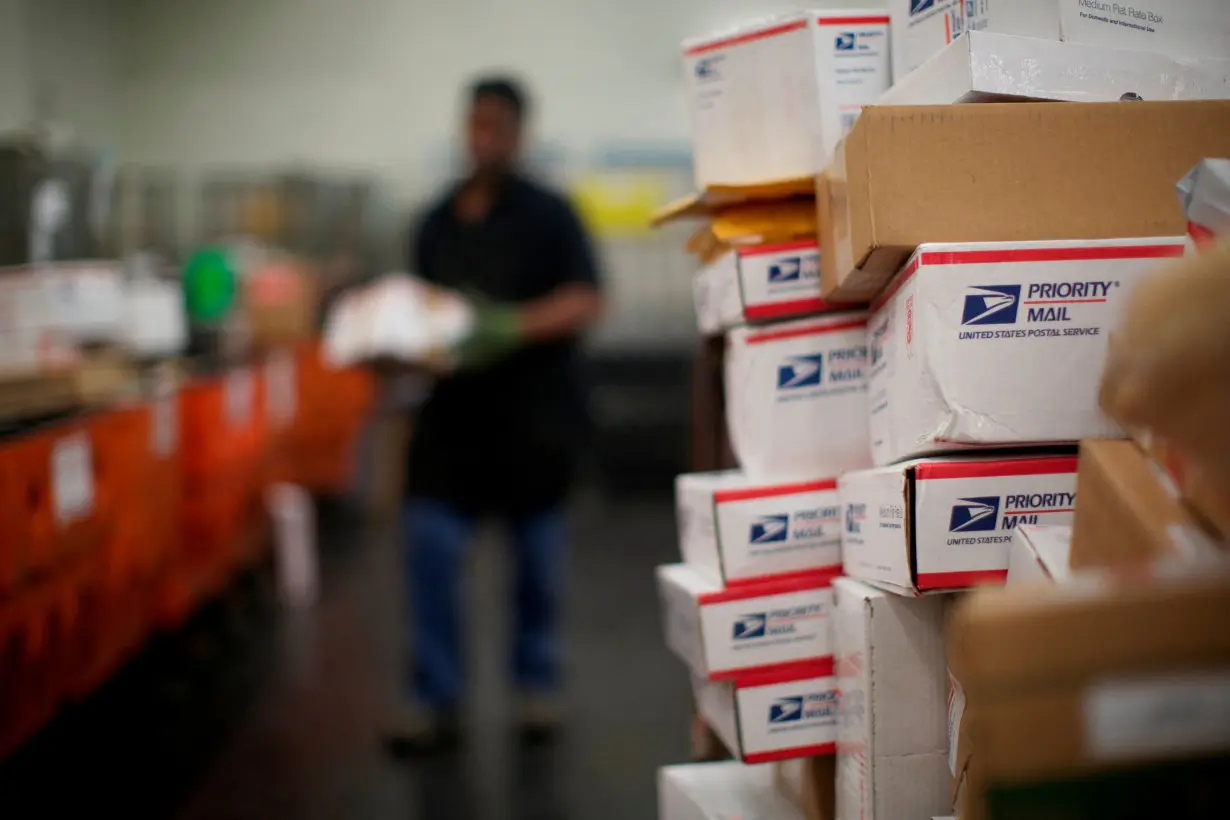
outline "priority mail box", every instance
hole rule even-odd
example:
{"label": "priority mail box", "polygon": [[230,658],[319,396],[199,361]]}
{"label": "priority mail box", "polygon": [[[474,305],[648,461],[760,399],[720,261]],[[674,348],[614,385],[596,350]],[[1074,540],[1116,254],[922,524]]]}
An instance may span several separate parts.
{"label": "priority mail box", "polygon": [[688,565],[659,566],[657,576],[664,615],[667,645],[701,678],[715,680],[782,667],[832,656],[830,620],[832,596],[832,575],[724,589]]}
{"label": "priority mail box", "polygon": [[943,106],[872,106],[865,111],[817,182],[820,233],[822,293],[831,301],[870,301],[886,286],[921,243],[1098,239],[1182,235],[1188,227],[1173,187],[1201,158],[1230,155],[1230,101],[1215,101],[1057,104],[1025,102]]}
{"label": "priority mail box", "polygon": [[1039,581],[1061,583],[1067,580],[1071,574],[1069,568],[1072,534],[1072,526],[1037,526],[1028,525],[1018,527],[1011,542],[1006,585],[1012,586]]}
{"label": "priority mail box", "polygon": [[843,562],[845,574],[906,594],[1005,582],[1012,532],[1021,524],[1070,525],[1075,507],[1077,458],[1073,456],[1025,456],[1017,457],[954,457],[923,459],[846,474],[838,481],[844,511]]}
{"label": "priority mail box", "polygon": [[754,820],[807,820],[801,811],[775,788],[772,768],[767,766],[750,766],[735,762],[716,762],[663,767],[658,773],[658,820],[728,820],[733,817]]}
{"label": "priority mail box", "polygon": [[676,480],[676,499],[682,557],[687,564],[729,586],[817,573],[840,573],[841,508],[835,478],[783,484],[751,481],[739,470],[681,475]]}
{"label": "priority mail box", "polygon": [[798,666],[777,673],[743,676],[731,681],[706,681],[694,677],[693,688],[698,712],[733,754],[742,761],[751,764],[835,754],[838,729],[838,688],[831,661],[827,663]]}
{"label": "priority mail box", "polygon": [[1182,236],[1155,239],[951,244],[923,244],[902,273],[874,304],[869,334],[872,364],[870,374],[872,448],[876,464],[885,464],[925,453],[965,446],[1006,446],[1124,435],[1120,427],[1105,416],[1098,405],[1098,391],[1106,357],[1108,332],[1117,326],[1134,285],[1158,269],[1159,260],[1184,255],[1186,241]]}
{"label": "priority mail box", "polygon": [[880,96],[877,105],[936,105],[1028,99],[1079,102],[1112,102],[1128,97],[1146,100],[1181,100],[1226,99],[1230,96],[1230,59],[1193,59],[978,31],[970,31]]}
{"label": "priority mail box", "polygon": [[916,69],[960,35],[964,25],[963,0],[892,0],[889,4],[892,27],[892,68],[894,84],[902,82]]}
{"label": "priority mail box", "polygon": [[1225,58],[1230,55],[1230,5],[1223,0],[1034,0],[968,0],[965,4],[965,25],[967,29],[999,32],[1037,38],[1061,39],[1070,42],[1143,52],[1157,52],[1185,58]]}
{"label": "priority mail box", "polygon": [[727,186],[744,186],[813,177],[865,106],[890,85],[889,20],[884,12],[854,11],[806,11],[745,25],[720,35],[684,42],[683,50],[692,119],[695,181],[699,189]]}
{"label": "priority mail box", "polygon": [[867,360],[866,315],[846,313],[787,322],[767,328],[738,327],[729,333],[725,366],[725,385],[727,420],[733,451],[746,474],[757,480],[784,481],[813,479],[817,476],[831,476],[870,464],[866,369]]}
{"label": "priority mail box", "polygon": [[695,304],[699,328],[705,335],[714,335],[741,324],[766,322],[844,309],[849,310],[851,305],[829,305],[820,296],[818,245],[813,240],[736,248],[698,270],[694,282]]}
{"label": "priority mail box", "polygon": [[908,598],[886,593],[847,577],[834,582],[834,614],[835,670],[841,697],[838,705],[839,727],[837,754],[837,820],[890,820],[894,818],[919,817],[950,811],[947,727],[948,676],[943,637],[945,599],[938,596]]}

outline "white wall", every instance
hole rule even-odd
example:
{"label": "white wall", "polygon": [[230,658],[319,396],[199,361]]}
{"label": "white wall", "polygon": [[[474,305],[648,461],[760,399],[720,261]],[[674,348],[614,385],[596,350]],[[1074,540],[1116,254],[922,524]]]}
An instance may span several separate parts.
{"label": "white wall", "polygon": [[94,148],[108,149],[116,144],[119,100],[116,94],[114,59],[116,55],[115,27],[118,5],[114,0],[0,0],[0,130],[26,128],[38,122],[56,126],[57,135]]}
{"label": "white wall", "polygon": [[[197,169],[220,165],[306,162],[340,167],[377,169],[397,191],[414,196],[433,175],[430,167],[453,132],[460,90],[475,73],[490,68],[510,68],[525,78],[539,103],[537,125],[540,135],[582,153],[601,141],[616,139],[686,139],[687,125],[678,44],[683,37],[762,12],[799,8],[798,0],[320,0],[128,0],[120,68],[124,119],[121,142],[128,158]],[[809,5],[869,6],[874,0]]]}
{"label": "white wall", "polygon": [[114,0],[26,0],[27,39],[25,53],[33,97],[32,104],[36,115],[49,118],[70,130],[75,140],[89,147],[109,151],[117,148],[118,124],[121,118],[116,85],[117,29],[119,3]]}
{"label": "white wall", "polygon": [[30,106],[31,96],[25,54],[25,0],[0,0],[0,131],[20,128],[28,124],[31,116]]}

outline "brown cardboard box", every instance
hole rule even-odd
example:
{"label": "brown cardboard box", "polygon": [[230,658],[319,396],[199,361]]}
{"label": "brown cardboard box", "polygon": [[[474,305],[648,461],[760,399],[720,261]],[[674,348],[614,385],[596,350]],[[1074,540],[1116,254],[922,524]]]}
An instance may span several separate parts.
{"label": "brown cardboard box", "polygon": [[836,813],[835,806],[836,756],[829,755],[817,757],[792,760],[774,764],[774,780],[779,792],[800,808],[808,820],[833,820]]}
{"label": "brown cardboard box", "polygon": [[1168,471],[1183,497],[1218,531],[1230,536],[1230,427],[1225,422],[1230,410],[1230,257],[1230,236],[1205,251],[1172,263],[1133,289],[1118,326],[1110,337],[1099,399],[1102,410],[1132,431],[1147,452]]}
{"label": "brown cardboard box", "polygon": [[1082,443],[1078,470],[1077,501],[1072,540],[1071,565],[1073,569],[1118,566],[1169,555],[1182,556],[1213,549],[1208,538],[1157,466],[1133,441],[1087,440]]}
{"label": "brown cardboard box", "polygon": [[[1230,564],[1212,560],[1199,566],[1155,564],[1153,571],[1118,576],[1091,572],[1065,586],[1042,583],[973,593],[957,610],[950,626],[950,661],[966,692],[970,742],[974,748],[958,800],[964,817],[1102,817],[1091,801],[1136,799],[1132,789],[1177,784],[1167,798],[1176,802],[1196,791],[1203,798],[1230,798],[1230,692]],[[1200,816],[1177,811],[1158,816]]]}
{"label": "brown cardboard box", "polygon": [[244,309],[253,347],[258,350],[270,349],[295,344],[312,338],[316,334],[319,309],[319,288],[314,272],[305,265],[286,259],[268,263],[250,274],[244,281]]}
{"label": "brown cardboard box", "polygon": [[1230,489],[1221,478],[1224,470],[1210,470],[1207,457],[1201,460],[1190,458],[1177,447],[1159,436],[1140,434],[1138,438],[1142,446],[1154,463],[1162,468],[1186,503],[1212,535],[1223,540],[1230,534]]}
{"label": "brown cardboard box", "polygon": [[1173,236],[1183,234],[1187,225],[1174,191],[1175,184],[1201,157],[1230,155],[1230,101],[1142,103],[1014,103],[946,106],[866,108],[816,183],[820,214],[822,290],[825,298],[866,302],[885,286],[920,243]]}

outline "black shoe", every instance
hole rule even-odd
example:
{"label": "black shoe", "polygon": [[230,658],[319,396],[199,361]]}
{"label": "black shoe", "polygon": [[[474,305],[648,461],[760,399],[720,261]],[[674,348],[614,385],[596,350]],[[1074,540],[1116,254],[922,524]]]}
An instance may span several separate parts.
{"label": "black shoe", "polygon": [[406,757],[429,754],[454,748],[460,740],[460,721],[456,710],[440,710],[421,707],[407,707],[396,716],[385,735],[385,744],[390,753],[398,757]]}
{"label": "black shoe", "polygon": [[563,713],[562,705],[555,695],[541,693],[522,695],[518,707],[517,726],[520,737],[525,742],[535,744],[548,742],[554,739],[559,732],[562,725]]}

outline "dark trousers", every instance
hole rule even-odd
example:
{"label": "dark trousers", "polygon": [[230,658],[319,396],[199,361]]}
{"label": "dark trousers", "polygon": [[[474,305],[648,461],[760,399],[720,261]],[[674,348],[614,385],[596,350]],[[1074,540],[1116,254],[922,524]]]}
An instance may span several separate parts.
{"label": "dark trousers", "polygon": [[[423,498],[411,498],[403,509],[413,658],[412,695],[420,704],[434,708],[455,708],[460,701],[464,691],[464,577],[465,555],[478,521],[447,503]],[[565,517],[562,509],[556,508],[515,518],[510,523],[515,560],[514,617],[512,676],[520,691],[534,693],[552,692],[559,684],[559,651],[558,618],[565,543]]]}

